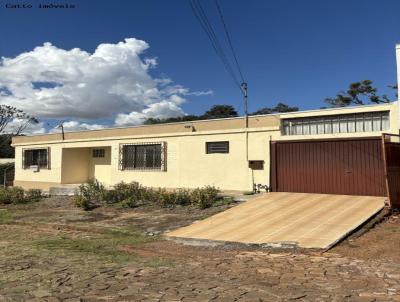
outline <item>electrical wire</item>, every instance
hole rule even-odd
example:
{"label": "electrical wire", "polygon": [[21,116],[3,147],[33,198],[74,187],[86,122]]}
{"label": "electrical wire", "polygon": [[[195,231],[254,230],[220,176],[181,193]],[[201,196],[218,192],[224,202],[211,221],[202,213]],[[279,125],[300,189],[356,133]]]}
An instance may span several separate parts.
{"label": "electrical wire", "polygon": [[221,21],[222,22],[226,37],[231,50],[233,56],[239,73],[243,83],[247,81],[244,80],[244,77],[239,64],[238,58],[234,49],[233,45],[229,32],[228,28],[223,15],[221,7],[218,2],[218,0],[215,0],[215,2]]}
{"label": "electrical wire", "polygon": [[214,50],[219,58],[222,62],[226,70],[231,77],[235,84],[239,89],[243,95],[243,91],[239,81],[236,76],[230,63],[226,56],[224,51],[210,22],[208,17],[203,8],[198,0],[190,0],[191,8],[195,16],[209,39]]}

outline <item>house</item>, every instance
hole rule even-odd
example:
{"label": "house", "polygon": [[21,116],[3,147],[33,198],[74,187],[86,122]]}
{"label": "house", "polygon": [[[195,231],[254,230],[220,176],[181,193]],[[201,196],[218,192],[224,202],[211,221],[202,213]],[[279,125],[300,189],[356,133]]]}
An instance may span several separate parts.
{"label": "house", "polygon": [[[127,182],[136,181],[146,186],[172,188],[184,187],[189,188],[212,185],[224,190],[252,191],[254,184],[268,185],[273,191],[281,191],[382,196],[386,195],[384,164],[382,152],[382,133],[399,134],[399,102],[386,104],[253,116],[248,117],[248,128],[245,128],[247,118],[243,117],[121,128],[117,128],[65,133],[65,138],[59,133],[14,137],[12,144],[15,148],[15,185],[27,188],[39,188],[44,189],[82,183],[93,177],[109,187],[121,181]],[[397,55],[400,60],[400,46],[397,46]]]}

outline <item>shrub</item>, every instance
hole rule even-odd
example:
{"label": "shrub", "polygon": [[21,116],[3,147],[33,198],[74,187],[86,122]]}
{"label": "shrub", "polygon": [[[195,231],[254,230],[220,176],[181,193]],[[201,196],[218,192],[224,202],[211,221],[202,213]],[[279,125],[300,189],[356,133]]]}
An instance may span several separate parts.
{"label": "shrub", "polygon": [[39,189],[31,189],[27,191],[26,190],[25,196],[25,200],[26,198],[27,202],[36,202],[40,201],[43,197],[42,191]]}
{"label": "shrub", "polygon": [[1,188],[0,189],[0,204],[8,204],[12,203],[11,198],[10,200],[10,195],[7,189]]}
{"label": "shrub", "polygon": [[19,204],[32,202],[36,202],[41,200],[43,196],[42,195],[42,191],[37,189],[33,189],[26,191],[25,191],[20,187],[9,187],[7,188],[0,188],[0,204]]}
{"label": "shrub", "polygon": [[84,184],[80,185],[73,199],[76,206],[80,207],[86,210],[88,210],[98,206],[103,202],[106,192],[104,187],[98,180],[94,179]]}
{"label": "shrub", "polygon": [[186,189],[179,189],[175,191],[174,192],[173,199],[173,203],[176,205],[187,205],[191,203],[192,195],[191,197],[192,193],[190,190]]}
{"label": "shrub", "polygon": [[210,186],[207,186],[202,188],[198,188],[192,191],[191,198],[191,203],[201,209],[204,209],[212,206],[217,199],[218,197],[219,190],[214,187]]}
{"label": "shrub", "polygon": [[80,195],[76,194],[75,195],[73,198],[73,201],[75,205],[76,206],[85,210],[85,211],[90,210],[94,207],[94,206],[91,201],[87,199]]}
{"label": "shrub", "polygon": [[184,189],[180,189],[173,191],[168,191],[165,189],[155,189],[143,186],[136,182],[127,183],[121,182],[115,185],[113,189],[107,190],[96,179],[80,186],[74,197],[74,201],[77,206],[87,210],[91,209],[102,204],[119,204],[123,207],[133,208],[145,204],[156,204],[163,207],[169,207],[179,205],[192,205],[204,209],[212,206],[217,203],[219,190],[211,186],[207,186],[203,188],[198,188],[194,190]]}
{"label": "shrub", "polygon": [[135,207],[141,204],[144,200],[144,194],[147,189],[136,182],[126,183],[122,182],[117,184],[116,184],[112,190],[108,190],[104,195],[104,202],[111,204],[116,203],[123,202],[123,206],[130,207]]}
{"label": "shrub", "polygon": [[24,203],[28,202],[25,197],[25,193],[23,189],[20,187],[11,187],[6,189],[8,192],[12,203]]}
{"label": "shrub", "polygon": [[125,199],[121,202],[121,206],[127,208],[133,208],[138,207],[141,203],[141,202],[137,200],[134,196],[132,196]]}

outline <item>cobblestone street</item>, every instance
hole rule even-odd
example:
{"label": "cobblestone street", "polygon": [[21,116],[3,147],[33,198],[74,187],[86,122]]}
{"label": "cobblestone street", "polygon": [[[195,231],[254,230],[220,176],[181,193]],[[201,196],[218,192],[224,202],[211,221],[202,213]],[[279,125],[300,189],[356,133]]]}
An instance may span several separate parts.
{"label": "cobblestone street", "polygon": [[[204,247],[186,246],[156,237],[148,240],[147,236],[134,243],[121,241],[120,237],[103,237],[104,226],[115,228],[134,224],[150,212],[143,211],[134,221],[125,213],[114,211],[99,213],[84,213],[75,209],[61,208],[47,210],[47,223],[43,218],[43,208],[33,209],[14,209],[15,219],[2,224],[0,230],[0,301],[292,301],[400,301],[400,263],[397,256],[380,251],[381,256],[371,257],[367,248],[359,249],[358,244],[370,238],[372,244],[380,244],[371,239],[387,236],[382,230],[389,229],[395,245],[398,245],[398,233],[400,226],[398,219],[391,222],[385,222],[353,241],[345,243],[326,253],[315,251],[287,251],[265,250],[248,247]],[[167,226],[167,220],[179,225],[179,217],[183,217],[181,212],[153,210],[149,213],[161,223],[160,230]],[[116,254],[106,248],[119,239]],[[180,219],[195,219],[200,213],[195,212]],[[61,215],[75,221],[74,225],[60,220]],[[88,238],[98,240],[99,244],[95,246]],[[149,225],[141,224],[136,227],[148,229]],[[359,258],[350,254],[359,252]],[[157,228],[149,221],[153,230]]]}

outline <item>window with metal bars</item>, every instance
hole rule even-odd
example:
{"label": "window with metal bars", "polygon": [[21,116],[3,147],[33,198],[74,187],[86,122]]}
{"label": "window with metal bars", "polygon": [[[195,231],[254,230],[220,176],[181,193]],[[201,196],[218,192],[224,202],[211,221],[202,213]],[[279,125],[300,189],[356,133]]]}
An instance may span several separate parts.
{"label": "window with metal bars", "polygon": [[122,170],[165,170],[164,152],[163,143],[150,143],[148,144],[127,144],[121,146],[120,159],[120,165]]}
{"label": "window with metal bars", "polygon": [[23,163],[24,169],[28,169],[32,166],[37,166],[40,168],[45,168],[45,169],[49,168],[49,159],[48,152],[49,154],[49,149],[45,148],[47,149],[28,149],[23,151],[23,156],[24,158]]}
{"label": "window with metal bars", "polygon": [[323,116],[319,117],[307,117],[287,119],[282,119],[282,129],[283,135],[308,135],[325,134],[344,133],[365,132],[384,131],[390,129],[390,124],[389,111],[383,111],[379,112],[371,112],[348,114]]}
{"label": "window with metal bars", "polygon": [[92,157],[95,158],[104,158],[105,156],[105,149],[93,149],[92,152]]}
{"label": "window with metal bars", "polygon": [[207,154],[220,153],[229,153],[229,141],[220,141],[218,142],[206,142],[206,152]]}

